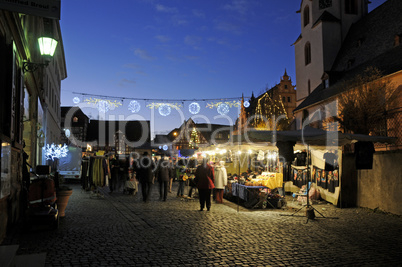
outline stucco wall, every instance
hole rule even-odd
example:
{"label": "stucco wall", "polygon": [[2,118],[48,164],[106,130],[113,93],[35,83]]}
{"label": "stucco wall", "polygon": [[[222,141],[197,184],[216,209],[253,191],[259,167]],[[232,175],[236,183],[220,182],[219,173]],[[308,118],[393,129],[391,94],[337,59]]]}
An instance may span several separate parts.
{"label": "stucco wall", "polygon": [[372,209],[377,209],[395,214],[402,215],[402,166],[402,150],[397,151],[375,152],[373,160],[373,169],[369,170],[358,170],[357,189],[357,205],[360,207],[366,207]]}

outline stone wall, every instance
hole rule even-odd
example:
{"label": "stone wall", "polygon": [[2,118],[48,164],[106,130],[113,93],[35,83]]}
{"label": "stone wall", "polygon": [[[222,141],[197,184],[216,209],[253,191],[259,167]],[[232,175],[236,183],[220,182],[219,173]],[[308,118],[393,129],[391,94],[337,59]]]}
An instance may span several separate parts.
{"label": "stone wall", "polygon": [[373,160],[373,168],[370,170],[358,170],[357,175],[357,206],[373,209],[377,209],[399,215],[402,215],[402,194],[402,150],[397,151],[375,152]]}

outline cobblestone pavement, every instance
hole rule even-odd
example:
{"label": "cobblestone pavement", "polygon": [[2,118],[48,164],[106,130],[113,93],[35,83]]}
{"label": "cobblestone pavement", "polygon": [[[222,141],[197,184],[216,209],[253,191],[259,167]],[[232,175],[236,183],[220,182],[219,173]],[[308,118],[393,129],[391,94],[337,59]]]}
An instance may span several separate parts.
{"label": "cobblestone pavement", "polygon": [[364,209],[340,209],[328,204],[323,204],[314,206],[325,218],[316,213],[317,219],[307,221],[303,210],[292,216],[281,216],[294,214],[294,210],[287,209],[281,210],[248,210],[226,200],[225,204],[213,204],[210,211],[199,211],[199,201],[183,201],[174,193],[170,193],[166,202],[160,201],[157,186],[154,186],[151,200],[147,203],[142,202],[140,193],[135,196],[118,193],[109,194],[109,189],[102,189],[103,197],[82,191],[79,185],[72,185],[74,190],[66,210],[66,217],[61,219],[59,230],[50,230],[37,227],[29,232],[15,231],[4,240],[3,244],[19,244],[18,254],[47,252],[46,265],[51,266],[402,266],[402,217],[376,212]]}

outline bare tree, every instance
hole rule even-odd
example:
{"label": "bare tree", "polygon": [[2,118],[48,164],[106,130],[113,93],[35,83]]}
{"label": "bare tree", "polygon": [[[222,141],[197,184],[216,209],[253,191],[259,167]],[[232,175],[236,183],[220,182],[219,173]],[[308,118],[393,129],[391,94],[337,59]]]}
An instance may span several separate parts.
{"label": "bare tree", "polygon": [[395,87],[389,80],[384,78],[379,70],[373,67],[370,67],[365,70],[363,74],[357,76],[353,79],[343,83],[343,88],[347,89],[338,96],[338,116],[334,118],[345,131],[350,131],[357,134],[381,134],[382,131],[386,130],[386,117],[388,108],[396,101]]}

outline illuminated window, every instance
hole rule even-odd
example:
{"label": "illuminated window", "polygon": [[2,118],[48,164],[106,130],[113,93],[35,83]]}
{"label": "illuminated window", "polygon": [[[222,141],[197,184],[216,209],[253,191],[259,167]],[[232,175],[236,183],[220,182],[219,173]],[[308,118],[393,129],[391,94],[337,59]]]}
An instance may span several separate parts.
{"label": "illuminated window", "polygon": [[78,117],[74,117],[73,120],[73,122],[78,122]]}
{"label": "illuminated window", "polygon": [[304,8],[303,15],[304,27],[309,24],[309,6],[307,6]]}
{"label": "illuminated window", "polygon": [[305,53],[305,65],[307,65],[311,63],[311,46],[309,42],[308,41],[305,45],[304,51]]}

